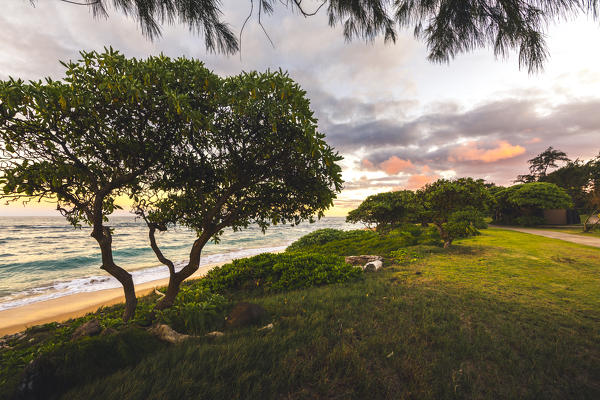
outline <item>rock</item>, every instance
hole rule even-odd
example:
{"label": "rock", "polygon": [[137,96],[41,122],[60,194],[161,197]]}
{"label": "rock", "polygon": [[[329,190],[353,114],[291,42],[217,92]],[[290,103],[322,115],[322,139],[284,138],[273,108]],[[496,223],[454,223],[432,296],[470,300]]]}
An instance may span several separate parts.
{"label": "rock", "polygon": [[105,329],[100,333],[100,336],[109,336],[117,333],[118,331],[112,328],[109,327]]}
{"label": "rock", "polygon": [[102,329],[100,325],[98,320],[94,319],[85,323],[80,326],[74,331],[72,335],[71,340],[75,340],[81,337],[87,336],[91,336],[96,335],[100,333]]}
{"label": "rock", "polygon": [[258,322],[263,317],[266,315],[265,309],[259,305],[250,303],[241,302],[236,304],[227,319],[226,324],[227,328],[237,328],[247,326]]}
{"label": "rock", "polygon": [[369,262],[363,266],[363,271],[368,272],[372,271],[376,271],[382,268],[383,263],[379,260],[375,260],[377,261],[373,261]]}
{"label": "rock", "polygon": [[214,331],[207,333],[206,336],[211,337],[219,337],[224,336],[224,333],[219,331]]}
{"label": "rock", "polygon": [[375,261],[383,261],[383,258],[381,256],[373,255],[361,255],[359,256],[349,256],[345,257],[345,262],[351,265],[360,266],[362,266],[368,263]]}
{"label": "rock", "polygon": [[273,323],[269,323],[268,325],[262,326],[264,327],[257,329],[260,331],[273,329],[274,326]]}
{"label": "rock", "polygon": [[189,335],[182,334],[173,330],[170,326],[163,324],[158,324],[148,330],[155,335],[161,340],[174,344],[179,343],[191,337]]}

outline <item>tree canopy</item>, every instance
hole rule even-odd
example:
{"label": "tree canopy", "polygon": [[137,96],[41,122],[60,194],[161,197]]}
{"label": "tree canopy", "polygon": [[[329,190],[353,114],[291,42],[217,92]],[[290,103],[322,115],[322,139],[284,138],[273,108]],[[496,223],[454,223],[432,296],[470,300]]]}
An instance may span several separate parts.
{"label": "tree canopy", "polygon": [[[102,267],[122,283],[126,297],[125,321],[133,316],[137,302],[131,274],[116,264],[112,254],[113,230],[106,224],[110,215],[117,207],[116,196],[128,196],[135,202],[135,210],[149,223],[151,244],[159,260],[169,266],[175,290],[183,280],[197,269],[202,248],[209,239],[217,239],[224,228],[240,229],[256,222],[264,229],[270,224],[300,221],[322,216],[341,188],[341,170],[337,162],[342,158],[324,141],[303,90],[283,72],[249,73],[223,79],[208,71],[201,62],[184,58],[150,57],[144,60],[129,59],[109,48],[104,53],[82,52],[80,61],[67,63],[63,81],[47,80],[27,83],[15,78],[0,82],[0,196],[8,201],[46,199],[56,202],[58,210],[74,225],[89,224],[102,253]],[[178,272],[160,250],[153,233],[175,224],[189,227],[197,232],[198,238],[191,246],[189,264]]]}
{"label": "tree canopy", "polygon": [[[303,220],[322,216],[324,210],[331,206],[337,192],[341,190],[341,169],[337,163],[341,159],[323,139],[324,135],[319,132],[305,92],[286,74],[281,72],[247,73],[223,79],[215,96],[216,108],[206,129],[192,131],[177,145],[174,156],[166,162],[159,177],[151,182],[143,193],[136,197],[135,209],[148,222],[152,247],[160,261],[169,267],[171,277],[166,295],[159,308],[169,306],[174,301],[180,283],[198,269],[202,249],[208,240],[217,239],[225,228],[241,229],[254,222],[265,230],[270,224],[289,223],[296,224]],[[177,273],[173,264],[161,251],[155,237],[155,230],[163,231],[174,225],[182,225],[197,232],[197,238],[191,245],[189,262]]]}
{"label": "tree canopy", "polygon": [[389,229],[407,222],[410,220],[415,220],[420,208],[414,192],[407,190],[380,193],[367,197],[357,208],[349,212],[346,218],[346,222],[355,223],[361,222],[370,227],[375,226],[377,230]]}
{"label": "tree canopy", "polygon": [[532,225],[544,223],[543,214],[543,209],[556,209],[567,208],[573,205],[570,197],[563,189],[552,183],[544,182],[530,182],[511,186],[500,191],[495,194],[496,204],[496,208],[494,220],[499,223],[526,225]]}
{"label": "tree canopy", "polygon": [[130,195],[140,190],[142,180],[157,174],[173,146],[185,132],[201,128],[204,122],[202,116],[209,111],[208,104],[215,76],[199,62],[182,58],[173,60],[162,56],[143,60],[129,59],[111,48],[102,53],[82,52],[80,61],[64,64],[66,71],[62,82],[49,79],[27,83],[13,78],[0,82],[0,184],[3,198],[10,200],[48,199],[56,203],[58,209],[72,225],[88,224],[92,226],[92,235],[98,242],[102,255],[102,268],[119,280],[124,288],[127,302],[125,320],[134,315],[136,299],[131,275],[114,262],[112,252],[112,230],[104,224],[108,217],[117,207],[115,200],[119,195]]}
{"label": "tree canopy", "polygon": [[485,227],[483,219],[483,214],[488,206],[492,199],[485,186],[483,181],[470,178],[460,178],[454,180],[440,179],[423,187],[418,193],[423,202],[424,214],[437,228],[446,248],[450,246],[454,239],[473,235],[478,233],[477,229]]}
{"label": "tree canopy", "polygon": [[[258,22],[262,26],[261,15],[272,14],[276,6],[285,7],[305,17],[313,16],[322,10],[327,14],[331,26],[342,25],[344,37],[348,40],[358,38],[370,41],[381,35],[388,42],[396,42],[399,29],[412,29],[415,36],[425,42],[429,50],[428,58],[435,62],[448,62],[458,54],[490,46],[496,56],[506,56],[509,51],[518,51],[519,67],[525,67],[531,72],[541,69],[548,54],[545,38],[545,29],[550,22],[583,14],[598,17],[598,0],[552,0],[548,1],[530,0],[510,1],[478,0],[447,1],[437,0],[324,0],[318,4],[308,6],[300,0],[287,1],[269,0],[250,0],[248,5],[251,19],[256,6]],[[58,0],[71,4],[90,7],[95,17],[107,17],[110,7],[139,21],[143,34],[151,38],[159,36],[163,23],[183,22],[194,32],[203,32],[207,49],[230,53],[239,50],[238,40],[227,24],[221,21],[221,0],[203,0],[189,1],[165,0]]]}

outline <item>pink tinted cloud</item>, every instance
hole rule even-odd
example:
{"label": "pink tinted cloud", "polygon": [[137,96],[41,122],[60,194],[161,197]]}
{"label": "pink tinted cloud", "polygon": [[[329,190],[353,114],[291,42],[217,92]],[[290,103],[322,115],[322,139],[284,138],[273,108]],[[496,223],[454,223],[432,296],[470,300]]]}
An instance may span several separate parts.
{"label": "pink tinted cloud", "polygon": [[452,162],[463,161],[480,161],[486,163],[496,162],[497,161],[512,158],[522,154],[525,152],[525,148],[519,145],[512,145],[508,142],[503,140],[498,142],[496,147],[491,149],[482,149],[478,147],[476,142],[468,142],[451,150],[448,160]]}
{"label": "pink tinted cloud", "polygon": [[410,160],[405,160],[401,159],[396,156],[393,156],[378,165],[379,167],[389,175],[395,175],[402,171],[412,170],[414,166]]}
{"label": "pink tinted cloud", "polygon": [[415,168],[414,164],[409,160],[405,160],[400,158],[396,156],[392,156],[384,161],[376,165],[372,162],[366,158],[361,160],[361,165],[362,169],[374,171],[381,170],[385,172],[389,175],[395,175],[402,171],[403,172],[411,170]]}
{"label": "pink tinted cloud", "polygon": [[542,139],[538,137],[535,137],[531,139],[525,142],[525,143],[529,144],[533,144],[538,143],[542,141]]}
{"label": "pink tinted cloud", "polygon": [[361,160],[361,166],[365,169],[369,170],[373,170],[376,169],[373,163],[369,160],[365,158]]}
{"label": "pink tinted cloud", "polygon": [[429,183],[436,181],[440,177],[437,175],[432,175],[416,174],[410,176],[406,184],[406,188],[412,190],[418,189],[424,186]]}

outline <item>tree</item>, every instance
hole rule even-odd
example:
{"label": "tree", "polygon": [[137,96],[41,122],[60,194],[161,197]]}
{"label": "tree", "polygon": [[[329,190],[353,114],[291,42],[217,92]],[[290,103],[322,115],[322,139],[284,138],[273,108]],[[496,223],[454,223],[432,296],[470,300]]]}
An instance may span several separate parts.
{"label": "tree", "polygon": [[353,223],[363,222],[367,227],[375,226],[378,231],[390,229],[412,220],[416,220],[419,206],[414,192],[407,190],[379,193],[368,197],[355,209],[349,212],[346,218],[346,222]]}
{"label": "tree", "polygon": [[559,161],[567,162],[567,163],[571,161],[563,151],[553,149],[552,145],[546,149],[546,150],[530,160],[528,160],[530,173],[529,175],[521,175],[517,177],[517,182],[523,182],[523,183],[539,181],[546,177],[549,168],[556,168],[559,166],[555,163]]}
{"label": "tree", "polygon": [[[382,34],[386,42],[396,42],[398,28],[412,28],[415,36],[425,41],[429,50],[428,58],[435,62],[448,62],[458,54],[489,46],[496,56],[505,56],[509,51],[518,50],[519,66],[526,66],[530,72],[540,70],[548,55],[544,38],[546,27],[553,21],[583,14],[597,18],[598,11],[598,0],[556,0],[544,1],[532,0],[510,1],[478,0],[451,1],[405,0],[326,0],[310,9],[299,0],[280,2],[273,0],[256,0],[259,25],[263,14],[272,14],[276,5],[282,5],[306,17],[312,16],[325,8],[331,26],[342,25],[344,37],[348,40],[358,37],[369,41]],[[238,50],[238,42],[226,24],[220,21],[220,0],[176,1],[172,0],[59,0],[67,3],[90,7],[95,16],[106,16],[110,4],[117,10],[132,16],[139,22],[143,32],[150,38],[160,35],[160,24],[179,20],[189,26],[191,31],[204,31],[207,49],[229,52]],[[246,22],[254,13],[255,1],[250,0],[250,13]]]}
{"label": "tree", "polygon": [[11,78],[0,83],[0,174],[1,197],[9,201],[47,199],[57,203],[57,208],[73,226],[92,225],[91,236],[98,242],[102,257],[102,268],[117,279],[124,288],[126,305],[123,317],[125,321],[133,317],[137,301],[131,274],[115,263],[112,252],[113,231],[106,223],[110,214],[118,207],[115,202],[118,195],[134,195],[144,188],[141,183],[161,174],[164,163],[183,136],[202,129],[205,122],[204,115],[211,112],[210,105],[216,77],[199,62],[182,58],[172,60],[163,56],[143,60],[129,59],[108,48],[104,53],[82,52],[80,61],[63,64],[66,69],[64,81],[47,80],[27,83]]}
{"label": "tree", "polygon": [[[136,197],[135,210],[148,223],[151,246],[160,262],[169,267],[170,277],[167,292],[156,308],[163,309],[173,305],[182,281],[198,270],[202,248],[210,239],[217,240],[227,227],[236,231],[256,222],[265,231],[270,224],[288,223],[297,224],[303,220],[321,217],[341,189],[341,169],[337,163],[342,158],[323,140],[324,135],[319,132],[305,92],[286,74],[281,72],[253,73],[239,75],[222,80],[216,95],[218,105],[206,129],[191,131],[177,147],[171,159],[164,165],[161,176],[149,184],[144,193]],[[183,268],[176,272],[174,264],[161,250],[156,238],[156,231],[164,231],[176,225],[186,226],[196,232],[196,238],[191,245],[189,260]]]}
{"label": "tree", "polygon": [[477,229],[485,227],[482,214],[492,199],[482,181],[469,178],[460,178],[455,180],[440,179],[427,185],[419,191],[424,203],[425,213],[436,227],[444,243],[444,247],[449,247],[455,238],[470,236],[477,233]]}
{"label": "tree", "polygon": [[586,163],[587,169],[589,176],[588,196],[586,205],[587,215],[583,225],[583,231],[587,232],[600,225],[600,154]]}
{"label": "tree", "polygon": [[544,222],[543,213],[543,209],[556,209],[567,208],[572,205],[571,199],[567,193],[561,188],[554,184],[545,182],[533,182],[514,185],[496,193],[495,197],[496,201],[496,212],[494,218],[496,222],[508,224],[531,225],[539,224]]}
{"label": "tree", "polygon": [[576,209],[585,209],[589,202],[591,178],[590,163],[585,163],[579,160],[568,161],[566,165],[553,171],[545,176],[540,178],[540,181],[552,183],[564,189],[571,198]]}

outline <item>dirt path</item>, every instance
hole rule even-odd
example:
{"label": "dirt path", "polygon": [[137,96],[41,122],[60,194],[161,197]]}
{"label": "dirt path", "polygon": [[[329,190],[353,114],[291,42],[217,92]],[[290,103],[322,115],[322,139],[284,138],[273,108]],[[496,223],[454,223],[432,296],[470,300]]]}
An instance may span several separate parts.
{"label": "dirt path", "polygon": [[537,229],[514,227],[499,227],[497,228],[532,234],[566,241],[595,247],[600,247],[600,238],[596,237],[590,237],[560,232],[541,229]]}

